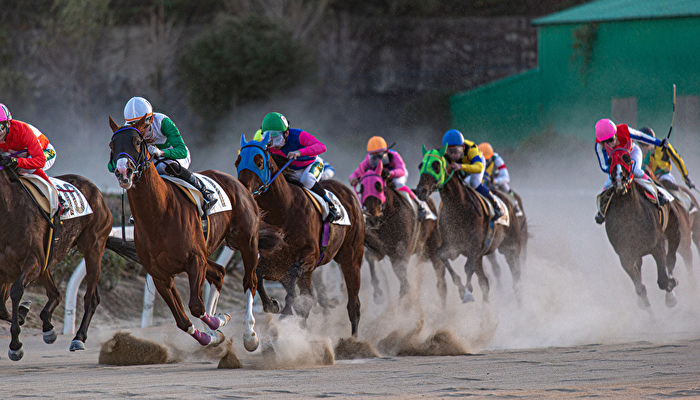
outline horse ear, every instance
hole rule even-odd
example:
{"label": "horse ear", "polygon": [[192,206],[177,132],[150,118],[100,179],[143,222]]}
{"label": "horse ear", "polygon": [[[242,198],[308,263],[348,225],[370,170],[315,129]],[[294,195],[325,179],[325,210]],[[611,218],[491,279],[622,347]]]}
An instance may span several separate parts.
{"label": "horse ear", "polygon": [[119,128],[119,127],[110,115],[109,117],[109,123],[111,130],[112,128],[113,133],[116,132]]}
{"label": "horse ear", "polygon": [[240,147],[243,148],[247,143],[246,139],[245,138],[245,134],[242,134],[240,142]]}
{"label": "horse ear", "polygon": [[261,142],[261,144],[264,146],[262,147],[267,147],[268,144],[270,139],[270,134],[267,130],[263,135]]}
{"label": "horse ear", "polygon": [[444,145],[438,152],[441,157],[443,157],[447,149],[447,145]]}
{"label": "horse ear", "polygon": [[144,114],[134,125],[138,130],[142,130],[140,129],[144,126],[147,116],[147,114]]}
{"label": "horse ear", "polygon": [[427,148],[426,150],[425,144],[422,144],[422,153],[424,157],[427,152]]}
{"label": "horse ear", "polygon": [[375,173],[380,174],[381,174],[383,168],[383,164],[381,160],[377,163],[377,165],[374,170]]}

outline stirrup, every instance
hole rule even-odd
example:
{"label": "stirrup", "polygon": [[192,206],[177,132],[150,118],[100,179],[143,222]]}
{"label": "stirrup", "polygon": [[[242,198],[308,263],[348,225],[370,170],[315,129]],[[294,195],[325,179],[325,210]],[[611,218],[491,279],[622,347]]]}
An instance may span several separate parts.
{"label": "stirrup", "polygon": [[336,208],[334,204],[330,203],[328,203],[329,208],[329,212],[327,218],[328,222],[333,222],[340,219],[341,218],[341,214],[340,213]]}
{"label": "stirrup", "polygon": [[204,201],[202,205],[203,212],[206,214],[216,203],[219,200],[215,198],[208,200],[204,197]]}

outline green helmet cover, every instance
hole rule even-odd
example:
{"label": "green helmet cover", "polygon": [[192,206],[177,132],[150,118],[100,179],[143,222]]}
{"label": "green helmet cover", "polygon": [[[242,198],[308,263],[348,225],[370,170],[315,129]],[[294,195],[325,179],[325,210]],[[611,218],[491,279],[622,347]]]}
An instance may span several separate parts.
{"label": "green helmet cover", "polygon": [[262,122],[261,128],[262,132],[273,131],[281,132],[285,132],[289,128],[289,124],[286,118],[281,114],[277,112],[272,112],[267,114],[264,118]]}

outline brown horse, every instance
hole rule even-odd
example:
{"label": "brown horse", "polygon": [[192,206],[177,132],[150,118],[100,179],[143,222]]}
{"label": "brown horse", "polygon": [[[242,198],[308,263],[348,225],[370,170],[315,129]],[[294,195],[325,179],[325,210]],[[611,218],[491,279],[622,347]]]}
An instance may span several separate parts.
{"label": "brown horse", "polygon": [[611,194],[605,215],[605,229],[610,242],[618,256],[623,268],[633,281],[640,305],[644,307],[650,306],[645,286],[641,280],[642,257],[651,253],[657,265],[657,282],[660,289],[666,291],[666,305],[672,308],[677,302],[673,290],[678,282],[671,276],[676,260],[676,254],[681,238],[677,214],[669,209],[681,206],[675,201],[660,208],[645,198],[644,190],[633,181],[631,171],[631,158],[629,152],[622,148],[618,148],[611,151],[609,172],[614,188],[609,189]]}
{"label": "brown horse", "polygon": [[[504,255],[513,275],[513,285],[516,295],[520,300],[520,269],[521,231],[517,218],[511,218],[508,226],[494,224],[492,237],[488,235],[490,228],[490,218],[476,191],[462,184],[444,157],[446,146],[441,149],[427,151],[423,148],[424,157],[421,164],[421,174],[416,192],[419,198],[426,199],[435,189],[439,191],[442,202],[438,221],[441,243],[437,253],[441,266],[439,279],[443,279],[445,270],[449,271],[453,280],[458,287],[463,301],[472,301],[471,284],[468,280],[466,288],[461,281],[452,269],[449,263],[460,255],[467,257],[465,268],[466,274],[476,273],[483,295],[484,301],[488,301],[489,283],[483,269],[482,256],[493,253],[497,249]],[[515,215],[511,202],[505,202],[509,215]]]}
{"label": "brown horse", "polygon": [[[687,189],[669,181],[664,179],[656,182],[670,192],[676,197],[680,194],[688,197],[692,205],[696,211],[689,213],[687,209],[681,203],[681,207],[675,207],[671,208],[677,213],[681,237],[681,241],[679,245],[678,252],[682,257],[687,271],[691,279],[694,281],[692,244],[694,243],[699,252],[700,250],[700,218],[697,211],[700,207],[694,195]],[[680,203],[680,199],[676,202]]]}
{"label": "brown horse", "polygon": [[[152,163],[142,131],[145,127],[145,117],[132,126],[120,127],[110,117],[109,122],[113,133],[110,145],[112,152],[111,159],[116,166],[115,175],[121,187],[126,190],[134,219],[134,236],[136,249],[140,262],[152,277],[156,288],[169,307],[179,328],[192,336],[202,345],[219,345],[225,338],[218,328],[230,320],[228,314],[209,315],[202,300],[202,289],[205,279],[212,283],[217,294],[221,290],[225,269],[207,258],[225,240],[228,246],[240,251],[244,266],[243,284],[247,299],[244,340],[245,348],[252,352],[258,346],[258,339],[253,329],[252,301],[257,287],[255,272],[259,250],[274,249],[281,239],[277,232],[261,226],[259,209],[249,192],[234,177],[218,171],[208,170],[201,173],[218,183],[228,197],[232,210],[219,212],[208,216],[208,233],[205,237],[197,207],[177,186],[161,178]],[[208,333],[198,331],[188,319],[178,292],[174,284],[174,277],[183,272],[188,274],[190,294],[189,307],[191,314],[199,318],[214,332]]]}
{"label": "brown horse", "polygon": [[[408,294],[411,289],[406,270],[409,259],[414,254],[418,254],[423,262],[430,259],[434,265],[438,265],[436,251],[439,240],[436,236],[437,221],[428,219],[420,221],[411,206],[392,185],[388,185],[381,175],[382,166],[381,161],[374,170],[367,170],[364,175],[360,177],[359,192],[364,210],[366,224],[365,247],[365,259],[368,261],[374,293],[374,302],[380,302],[383,296],[375,270],[378,262],[387,256],[390,260],[393,270],[400,282],[400,299]],[[436,214],[436,208],[432,199],[427,200],[432,212]]]}
{"label": "brown horse", "polygon": [[[334,260],[339,264],[345,280],[348,297],[347,308],[353,337],[357,335],[360,312],[359,292],[360,284],[360,272],[364,248],[365,225],[361,208],[351,189],[334,180],[322,181],[323,187],[336,195],[349,214],[350,226],[330,224],[325,251],[320,247],[324,230],[324,220],[300,185],[293,184],[283,178],[275,179],[280,171],[276,163],[271,160],[267,147],[269,139],[267,133],[261,142],[253,141],[247,142],[241,137],[241,151],[235,164],[240,182],[256,195],[256,200],[263,212],[263,220],[271,225],[281,228],[285,236],[285,246],[279,251],[261,256],[258,264],[259,292],[265,312],[280,312],[279,304],[267,296],[262,285],[263,279],[281,281],[287,290],[284,308],[281,312],[286,315],[292,314],[295,298],[295,285],[299,286],[301,295],[312,297],[311,277],[315,268]],[[304,318],[308,317],[310,306],[296,306],[295,310]]]}
{"label": "brown horse", "polygon": [[[47,220],[48,216],[35,202],[17,178],[17,172],[6,167],[0,173],[0,211],[6,228],[0,236],[0,300],[0,318],[11,322],[11,340],[8,354],[10,359],[17,361],[23,357],[24,353],[19,337],[21,330],[20,326],[28,310],[28,304],[21,302],[25,287],[37,279],[45,287],[48,300],[41,312],[43,338],[46,343],[52,343],[58,338],[51,320],[53,312],[62,299],[49,269],[63,259],[71,249],[76,248],[85,258],[87,275],[86,280],[87,286],[84,298],[84,314],[79,328],[70,346],[71,351],[84,349],[89,324],[100,301],[97,285],[101,267],[101,260],[112,225],[112,216],[100,192],[94,184],[85,178],[77,175],[64,175],[57,178],[73,185],[83,193],[93,212],[87,215],[63,220],[59,226],[49,252],[48,244],[51,225]],[[12,312],[8,313],[4,305],[9,295],[12,300]]]}

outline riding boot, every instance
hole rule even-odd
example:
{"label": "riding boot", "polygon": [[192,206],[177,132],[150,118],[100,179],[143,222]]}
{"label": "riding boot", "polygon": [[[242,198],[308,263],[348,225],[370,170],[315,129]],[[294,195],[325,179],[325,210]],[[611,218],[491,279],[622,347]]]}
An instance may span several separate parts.
{"label": "riding boot", "polygon": [[512,197],[513,201],[514,208],[516,215],[520,216],[523,215],[522,209],[521,208],[519,202],[515,196],[515,194],[512,189],[509,192],[508,190],[508,194]]}
{"label": "riding boot", "polygon": [[215,204],[218,200],[214,195],[214,194],[211,190],[207,189],[203,182],[195,175],[185,168],[181,168],[180,172],[179,177],[189,182],[198,190],[202,193],[204,201],[202,208],[205,215]]}
{"label": "riding boot", "polygon": [[324,201],[328,204],[329,210],[329,214],[327,218],[328,222],[333,222],[341,218],[341,215],[334,204],[327,195],[325,189],[316,181],[310,190],[322,197]]}
{"label": "riding boot", "polygon": [[501,210],[492,193],[488,192],[486,196],[487,198],[491,203],[493,207],[494,211],[494,215],[492,219],[495,221],[496,220],[497,220],[503,216],[503,212]]}
{"label": "riding boot", "polygon": [[69,212],[70,212],[71,208],[70,206],[63,197],[59,196],[58,195],[59,205],[59,209],[58,216],[60,216]]}
{"label": "riding boot", "polygon": [[437,217],[433,214],[428,205],[425,201],[421,200],[416,197],[414,200],[418,206],[419,214],[419,220],[424,220],[426,219],[435,220],[436,218]]}
{"label": "riding boot", "polygon": [[599,210],[595,216],[595,222],[598,224],[603,224],[605,220],[605,218],[601,213]]}

